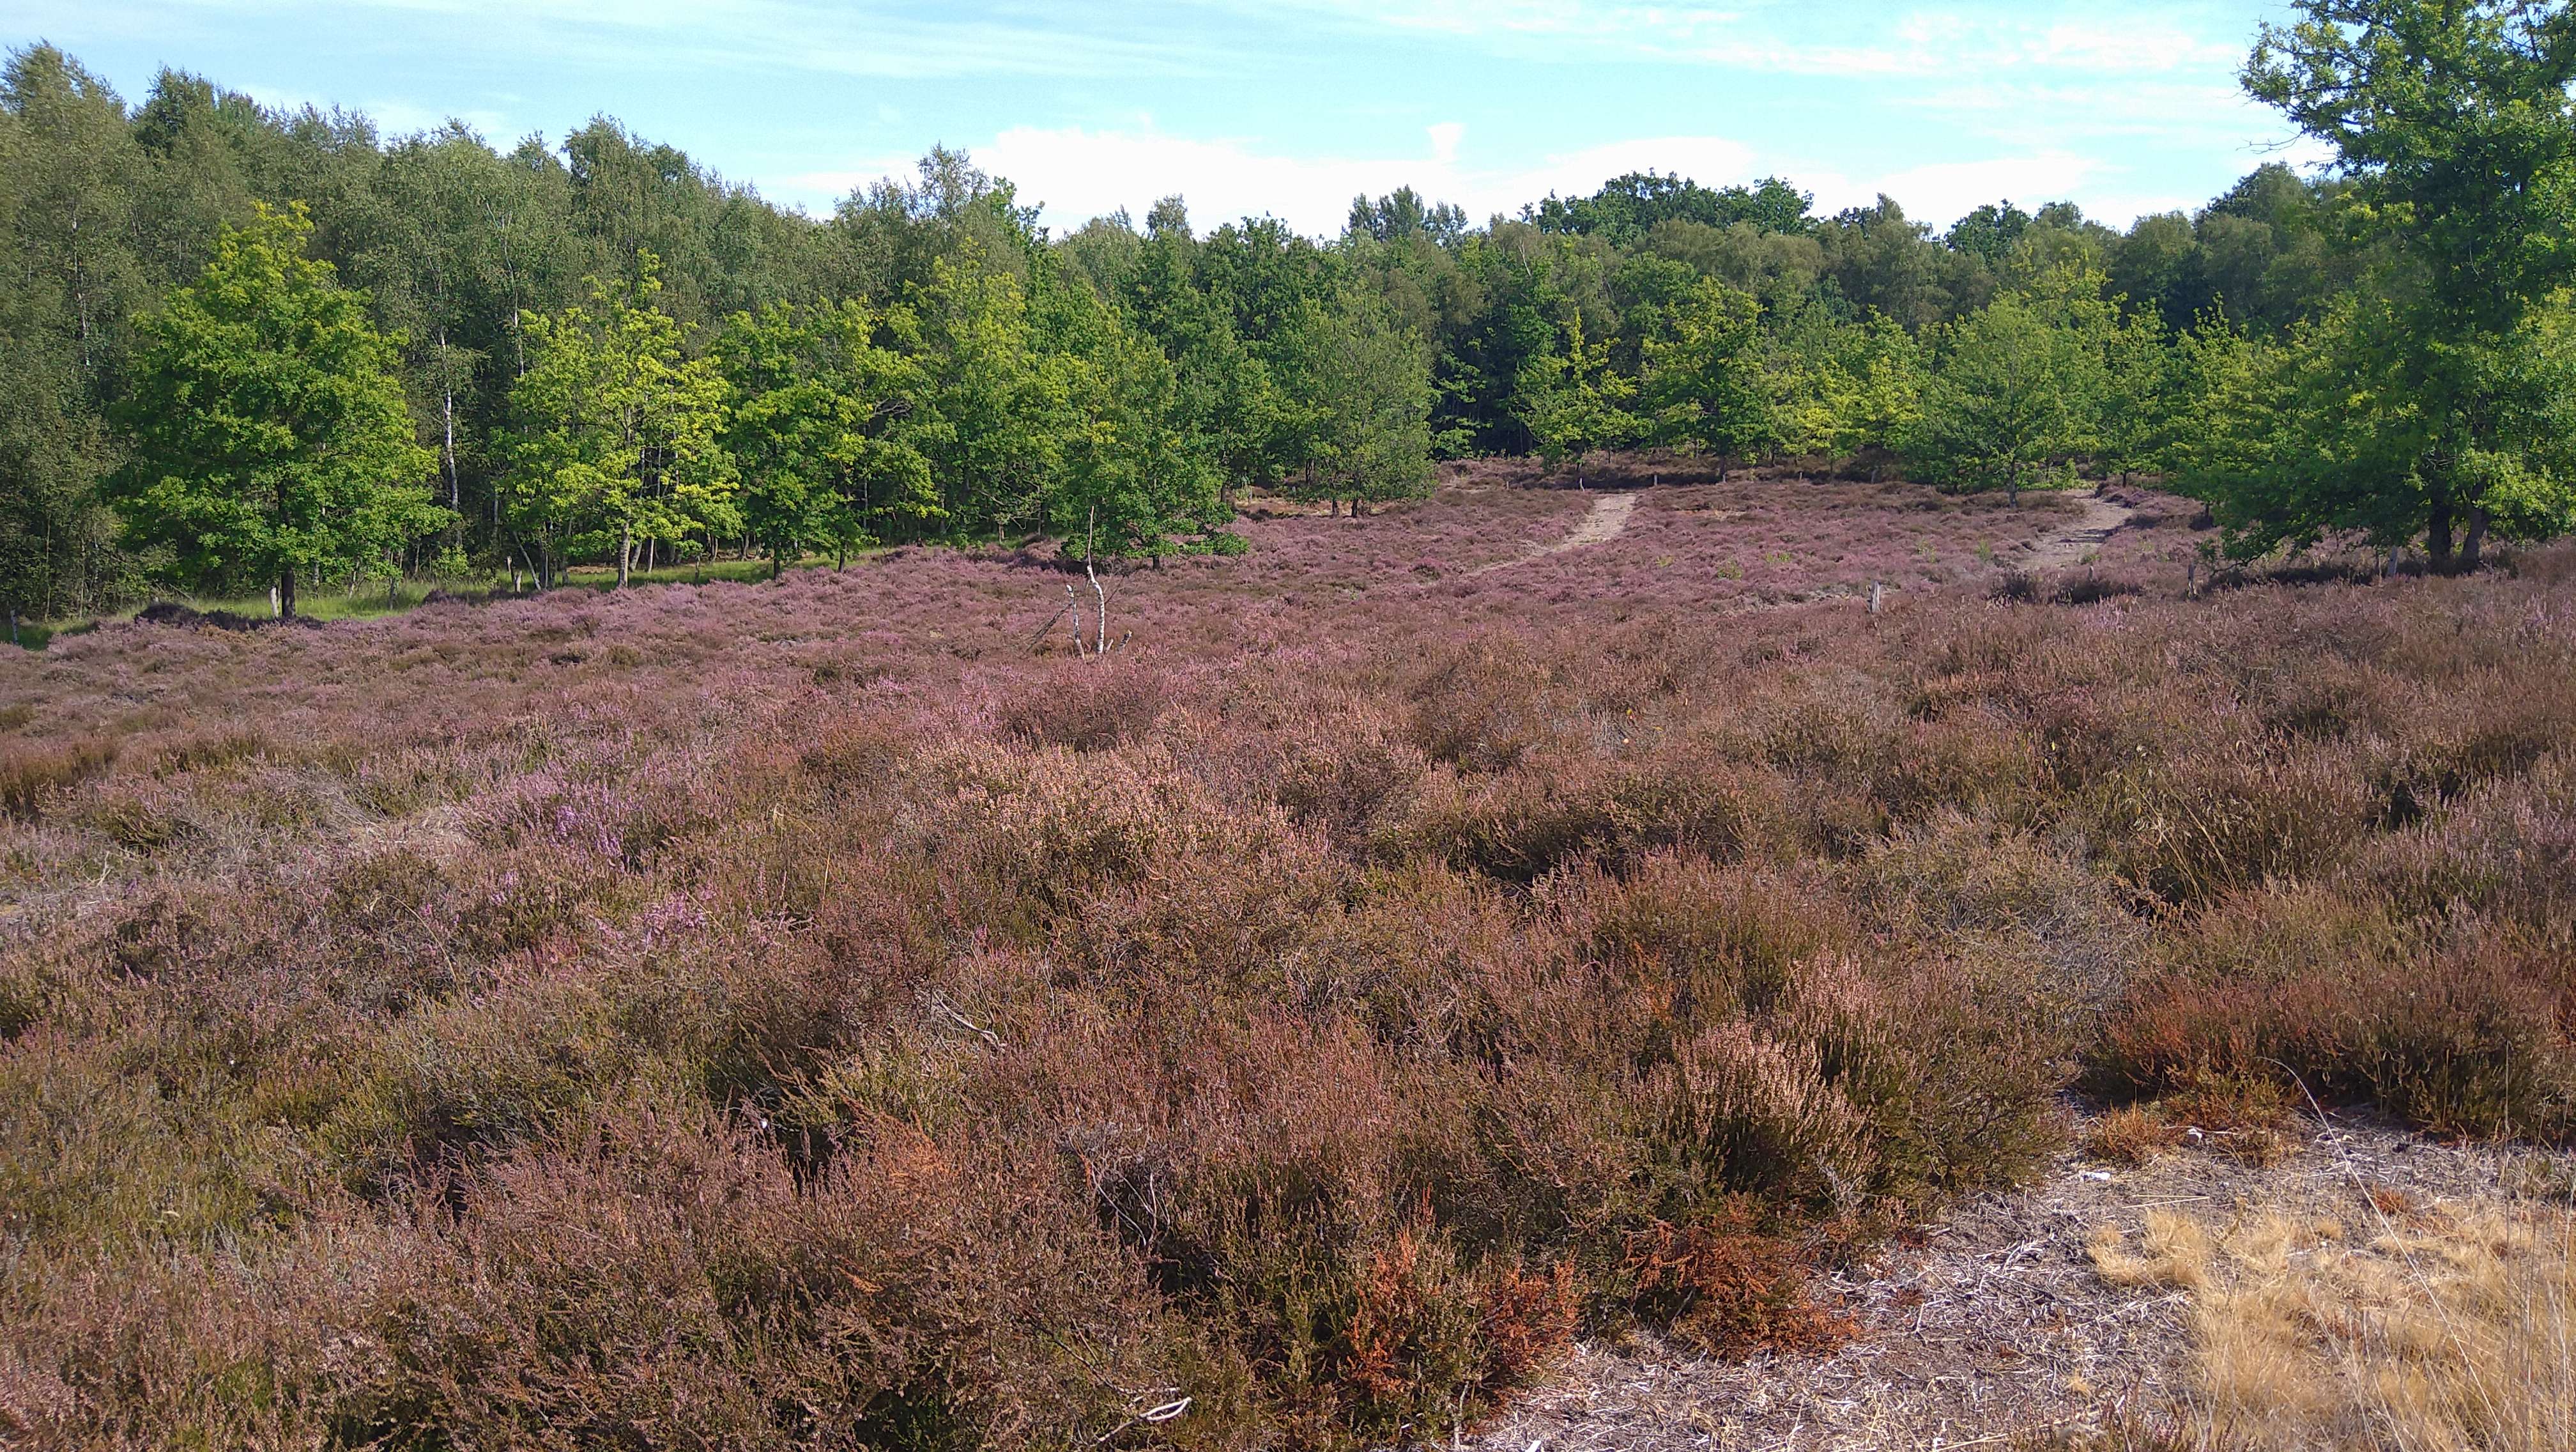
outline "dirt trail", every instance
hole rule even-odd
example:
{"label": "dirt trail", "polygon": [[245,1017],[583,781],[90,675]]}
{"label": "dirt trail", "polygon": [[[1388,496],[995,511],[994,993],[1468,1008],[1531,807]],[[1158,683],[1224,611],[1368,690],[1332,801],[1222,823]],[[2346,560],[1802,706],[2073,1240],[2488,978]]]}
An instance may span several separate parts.
{"label": "dirt trail", "polygon": [[1472,576],[1527,563],[1553,555],[1614,540],[1627,529],[1639,497],[1633,492],[1601,493],[1594,499],[1590,512],[1563,538],[1553,543],[1533,547],[1518,557],[1489,564],[1468,573]]}
{"label": "dirt trail", "polygon": [[2098,488],[2083,496],[2084,511],[2076,522],[2056,534],[2033,542],[2028,553],[2015,562],[2015,567],[2028,572],[2057,571],[2081,564],[2117,531],[2127,525],[2135,512],[2129,507],[2105,497]]}

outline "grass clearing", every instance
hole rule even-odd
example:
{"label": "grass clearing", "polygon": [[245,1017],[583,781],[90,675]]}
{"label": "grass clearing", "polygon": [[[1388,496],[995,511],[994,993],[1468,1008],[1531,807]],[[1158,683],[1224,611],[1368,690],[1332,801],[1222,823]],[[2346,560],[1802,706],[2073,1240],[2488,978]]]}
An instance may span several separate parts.
{"label": "grass clearing", "polygon": [[2324,1216],[2246,1205],[2224,1224],[2189,1209],[2151,1209],[2138,1229],[2102,1226],[2092,1248],[2099,1274],[2115,1285],[2177,1288],[2189,1293],[2196,1362],[2186,1425],[2168,1438],[2173,1444],[2248,1452],[2308,1452],[2312,1449],[2488,1449],[2492,1452],[2541,1452],[2576,1444],[2576,1213],[2564,1202],[2488,1198],[2422,1203],[2385,1190],[2351,1216]]}

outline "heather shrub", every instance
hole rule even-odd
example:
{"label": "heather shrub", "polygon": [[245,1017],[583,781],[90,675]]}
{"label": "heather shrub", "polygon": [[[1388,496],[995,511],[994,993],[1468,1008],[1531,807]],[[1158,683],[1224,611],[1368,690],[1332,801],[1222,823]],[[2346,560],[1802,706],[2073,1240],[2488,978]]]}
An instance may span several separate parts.
{"label": "heather shrub", "polygon": [[2095,1070],[2115,1092],[2181,1094],[2216,1080],[2293,1079],[2327,1102],[2368,1101],[2407,1119],[2447,1132],[2561,1135],[2569,1126],[2568,1096],[2576,1059],[2563,1027],[2571,982],[2561,956],[2485,935],[2446,944],[2328,891],[2251,894],[2211,913],[2178,942],[2166,964],[2140,981],[2105,1025]]}
{"label": "heather shrub", "polygon": [[1617,766],[1581,756],[1553,756],[1531,763],[1529,769],[1489,778],[1437,777],[1424,786],[1407,815],[1387,823],[1373,839],[1374,854],[1382,860],[1401,860],[1420,853],[1504,882],[1529,884],[1555,871],[1588,862],[1623,871],[1655,851],[1686,847],[1724,859],[1766,852],[1796,831],[1787,799],[1791,789],[1778,775],[1758,766],[1717,763],[1702,771],[1678,772],[1658,760]]}
{"label": "heather shrub", "polygon": [[2109,773],[2088,792],[2089,822],[2115,870],[2139,889],[2180,907],[2210,903],[2230,891],[2315,871],[2352,846],[2372,815],[2365,790],[2346,760],[2310,752],[2284,754],[2254,742],[2140,761]]}
{"label": "heather shrub", "polygon": [[1096,889],[1139,881],[1161,859],[1187,850],[1204,835],[1219,831],[1219,811],[1190,779],[1173,771],[1167,754],[1103,753],[1079,756],[1059,746],[1029,754],[970,740],[928,749],[909,766],[913,804],[903,826],[922,850],[977,870],[999,888],[1050,908],[1069,906]]}
{"label": "heather shrub", "polygon": [[382,1186],[392,1177],[435,1168],[456,1153],[499,1145],[547,1128],[557,1116],[644,1069],[642,1046],[617,1022],[616,1003],[594,983],[531,975],[492,994],[442,1003],[408,1015],[389,1033],[323,1131],[323,1140],[357,1185]]}
{"label": "heather shrub", "polygon": [[11,964],[0,967],[0,1044],[15,1039],[44,1016],[43,988],[33,974]]}
{"label": "heather shrub", "polygon": [[1824,1076],[1816,1046],[1802,1042],[1780,1043],[1738,1021],[1723,1022],[1677,1046],[1671,1063],[1658,1069],[1649,1090],[1664,1106],[1658,1134],[1679,1162],[1676,1168],[1690,1181],[1706,1183],[1712,1192],[1735,1192],[1827,1204],[1850,1185],[1864,1155],[1862,1116]]}
{"label": "heather shrub", "polygon": [[2562,747],[2537,761],[2526,777],[2481,785],[2428,818],[2371,842],[2341,876],[2350,893],[2386,899],[2396,911],[2429,920],[2472,913],[2514,923],[2541,937],[2566,942],[2576,938],[2576,901],[2565,888],[2576,876],[2576,754]]}
{"label": "heather shrub", "polygon": [[1810,883],[1778,870],[1750,866],[1725,869],[1695,858],[1666,855],[1651,859],[1632,880],[1587,893],[1585,954],[1611,971],[1622,993],[1637,993],[1680,1024],[1721,1021],[1742,1013],[1764,1014],[1779,1006],[1802,964],[1848,945],[1854,935],[1842,905]]}
{"label": "heather shrub", "polygon": [[72,823],[126,851],[146,857],[162,854],[203,834],[180,794],[142,780],[119,780],[90,795],[69,814]]}
{"label": "heather shrub", "polygon": [[267,734],[254,728],[235,728],[193,734],[163,747],[153,767],[156,776],[212,769],[262,756],[272,749]]}
{"label": "heather shrub", "polygon": [[2447,951],[2424,971],[2376,976],[2356,983],[2350,1043],[2306,1067],[2310,1077],[2350,1084],[2392,1113],[2440,1133],[2564,1137],[2576,1124],[2576,1053],[2566,1039],[2571,984],[2566,958],[2488,941]]}
{"label": "heather shrub", "polygon": [[1561,715],[1561,703],[1551,700],[1545,668],[1514,640],[1488,636],[1442,651],[1405,690],[1412,710],[1408,733],[1410,742],[1432,759],[1473,774],[1507,771],[1552,733]]}
{"label": "heather shrub", "polygon": [[1119,1389],[1191,1368],[1189,1342],[1172,1343],[1131,1272],[1035,1188],[914,1134],[853,1151],[819,1182],[800,1188],[774,1156],[741,1130],[647,1101],[594,1115],[459,1185],[459,1207],[439,1229],[461,1263],[455,1277],[421,1305],[397,1307],[375,1326],[429,1392],[412,1438],[489,1445],[549,1445],[674,1438],[715,1445],[1086,1445],[1116,1432],[1139,1407]]}
{"label": "heather shrub", "polygon": [[[2182,1124],[2258,1158],[2308,1090],[2458,1133],[2567,1134],[2576,820],[2562,573],[2251,588],[2182,599],[2180,569],[2106,544],[2101,578],[2145,586],[2116,600],[1991,607],[1989,562],[2063,520],[1888,487],[1744,480],[1654,492],[1617,540],[1530,560],[1587,506],[1568,493],[1498,489],[1363,521],[1251,520],[1244,556],[1175,558],[1112,582],[1135,641],[1108,661],[1032,658],[1058,579],[997,556],[926,550],[763,584],[562,593],[291,632],[112,627],[0,658],[0,717],[126,748],[113,763],[13,738],[0,841],[0,1440],[42,1445],[1360,1446],[1434,1437],[1545,1369],[1577,1333],[1664,1336],[1717,1355],[1828,1345],[1841,1331],[1812,1282],[1962,1192],[2011,1180],[2064,1137],[2067,1087],[2138,1106],[2103,1150],[2149,1154]],[[1895,610],[1862,609],[1872,578],[1903,585]]]}
{"label": "heather shrub", "polygon": [[1078,752],[1096,751],[1141,739],[1161,715],[1165,705],[1164,677],[1150,666],[1117,661],[1065,662],[1041,677],[1015,682],[1017,688],[1001,708],[1000,719],[1006,733],[1036,746],[1062,746]]}
{"label": "heather shrub", "polygon": [[1735,1357],[1762,1350],[1811,1351],[1831,1349],[1850,1335],[1849,1322],[1816,1306],[1807,1296],[1808,1258],[1795,1243],[1757,1228],[1756,1217],[1738,1204],[1707,1223],[1678,1227],[1660,1221],[1625,1237],[1623,1273],[1630,1306],[1651,1321],[1668,1326],[1676,1339],[1706,1353]]}
{"label": "heather shrub", "polygon": [[118,754],[116,741],[89,740],[53,746],[21,741],[0,749],[0,815],[26,821],[36,820],[56,797],[109,770]]}
{"label": "heather shrub", "polygon": [[1293,821],[1322,831],[1334,847],[1357,855],[1381,827],[1404,818],[1425,788],[1430,772],[1429,759],[1382,713],[1360,700],[1334,700],[1332,717],[1311,734],[1299,732],[1282,741],[1272,796]]}
{"label": "heather shrub", "polygon": [[1946,811],[2024,819],[2034,814],[2038,795],[2037,771],[2027,741],[1989,725],[1946,721],[1916,724],[1872,754],[1868,764],[1872,797],[1894,830]]}

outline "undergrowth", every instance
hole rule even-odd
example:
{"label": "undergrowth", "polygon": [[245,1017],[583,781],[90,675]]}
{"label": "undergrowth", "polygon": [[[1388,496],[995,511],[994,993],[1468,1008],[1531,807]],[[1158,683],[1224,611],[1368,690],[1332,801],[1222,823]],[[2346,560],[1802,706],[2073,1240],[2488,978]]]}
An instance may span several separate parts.
{"label": "undergrowth", "polygon": [[[917,552],[763,583],[556,595],[285,632],[117,625],[0,662],[0,1235],[0,1439],[52,1446],[1358,1446],[1438,1433],[1543,1371],[1576,1334],[1667,1336],[1714,1354],[1830,1345],[1845,1328],[1808,1287],[1954,1195],[2011,1179],[2054,1146],[2064,1089],[2141,1102],[2121,1152],[2155,1154],[2174,1124],[2259,1123],[2299,1084],[2457,1133],[2570,1131],[2576,700],[2570,572],[2231,590],[2187,599],[2177,561],[2112,557],[2121,589],[1915,590],[1878,616],[1856,603],[1882,554],[1950,556],[2050,515],[1916,503],[1895,487],[1763,481],[1651,493],[1626,538],[1520,567],[1412,584],[1411,560],[1494,561],[1584,506],[1566,493],[1442,499],[1385,519],[1254,521],[1255,553],[1118,577],[1112,626],[1138,642],[1108,662],[1031,656],[1063,581],[1025,560]],[[1785,579],[1725,569],[1795,538],[1813,559],[1806,606]]]}

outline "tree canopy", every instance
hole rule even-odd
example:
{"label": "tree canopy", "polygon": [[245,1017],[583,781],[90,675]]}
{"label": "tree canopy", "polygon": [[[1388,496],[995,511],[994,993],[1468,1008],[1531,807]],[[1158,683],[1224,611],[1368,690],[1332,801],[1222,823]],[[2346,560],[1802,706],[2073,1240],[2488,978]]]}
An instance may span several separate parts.
{"label": "tree canopy", "polygon": [[[2068,203],[1991,202],[1937,228],[1888,198],[1826,216],[1789,180],[1708,181],[1644,170],[1482,221],[1409,187],[1354,200],[1340,236],[1307,238],[1271,216],[1195,225],[1181,197],[1052,236],[1011,184],[945,148],[816,217],[785,209],[609,119],[498,149],[457,123],[388,139],[361,115],[267,108],[199,77],[168,71],[133,105],[51,46],[12,51],[0,81],[0,229],[16,267],[0,299],[0,604],[42,618],[133,600],[154,580],[215,590],[291,569],[310,584],[433,556],[484,571],[639,566],[761,551],[774,563],[886,541],[1055,539],[1069,553],[1149,557],[1238,544],[1225,527],[1245,490],[1281,489],[1363,505],[1427,489],[1438,456],[1539,453],[1584,474],[1597,450],[1646,443],[1733,463],[1782,458],[2007,492],[2079,471],[2151,471],[2209,499],[2241,554],[2358,534],[2468,565],[2488,538],[2542,538],[2576,521],[2561,445],[2576,157],[2567,89],[2576,61],[2568,7],[2511,0],[2311,0],[2258,38],[2244,83],[2334,152],[2313,174],[2267,163],[2200,208],[2108,227]],[[135,402],[173,387],[167,299],[276,218],[301,218],[299,296],[335,297],[349,392],[408,446],[395,505],[263,542],[201,514],[210,495],[139,483],[188,427]]]}
{"label": "tree canopy", "polygon": [[[2532,0],[2301,0],[2296,24],[2266,25],[2244,72],[2247,89],[2335,151],[2337,169],[2350,188],[2343,207],[2345,245],[2362,253],[2366,284],[2303,330],[2270,369],[2275,386],[2239,398],[2254,411],[2229,416],[2231,428],[2275,438],[2259,470],[2213,478],[2241,552],[2310,540],[2326,530],[2362,526],[2385,544],[2423,535],[2436,564],[2476,563],[2485,536],[2542,537],[2576,526],[2576,477],[2565,468],[2566,375],[2560,341],[2576,264],[2576,10]],[[2314,448],[2279,437],[2292,415],[2319,429]]]}
{"label": "tree canopy", "polygon": [[249,226],[223,228],[201,277],[137,323],[139,348],[128,394],[117,409],[132,451],[108,485],[130,543],[145,552],[157,574],[199,586],[266,577],[276,582],[281,614],[293,616],[298,572],[374,570],[397,548],[441,525],[448,516],[429,501],[430,454],[417,444],[395,372],[397,347],[371,325],[365,296],[340,286],[330,265],[304,255],[311,224],[300,205],[280,212],[258,207]]}

